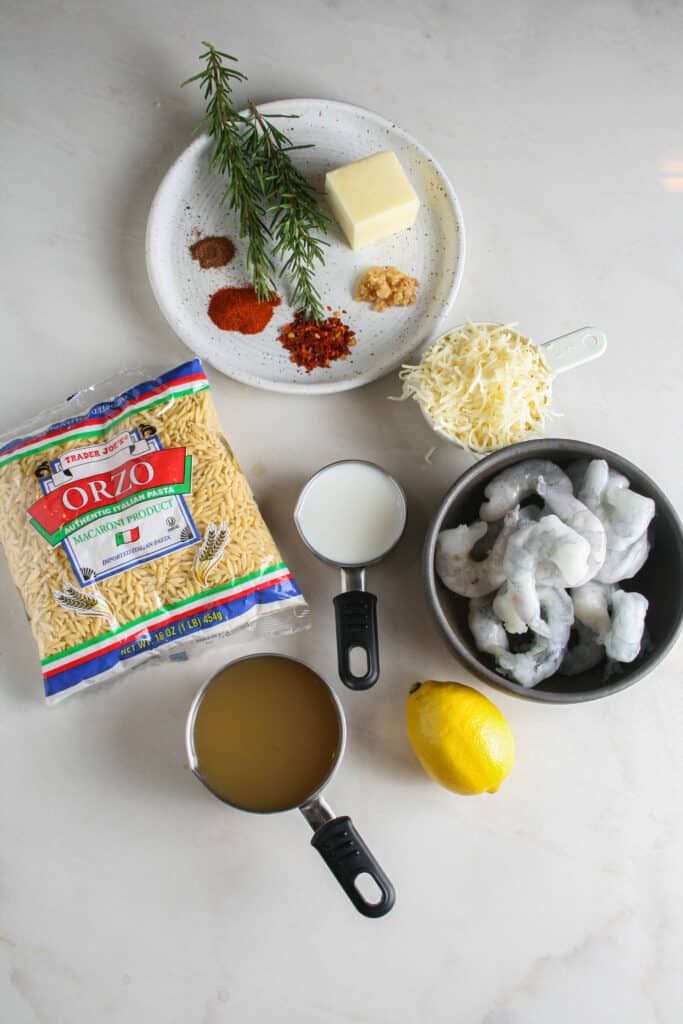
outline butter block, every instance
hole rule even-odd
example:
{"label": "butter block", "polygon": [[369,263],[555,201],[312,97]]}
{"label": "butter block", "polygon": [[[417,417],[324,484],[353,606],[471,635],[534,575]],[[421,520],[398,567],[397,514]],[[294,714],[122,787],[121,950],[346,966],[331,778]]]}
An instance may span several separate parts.
{"label": "butter block", "polygon": [[413,226],[418,212],[419,200],[395,153],[390,151],[383,151],[328,172],[325,181],[325,189],[334,215],[352,249],[358,249]]}

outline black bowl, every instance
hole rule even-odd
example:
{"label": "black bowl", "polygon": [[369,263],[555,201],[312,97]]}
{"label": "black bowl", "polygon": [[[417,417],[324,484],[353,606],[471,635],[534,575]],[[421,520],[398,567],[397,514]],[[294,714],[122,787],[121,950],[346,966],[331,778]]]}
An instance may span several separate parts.
{"label": "black bowl", "polygon": [[[429,527],[424,552],[424,572],[427,597],[438,624],[452,650],[470,671],[491,684],[528,699],[554,703],[572,703],[603,697],[630,686],[653,669],[674,644],[683,620],[683,532],[680,521],[672,505],[653,480],[639,468],[621,456],[594,444],[564,439],[541,439],[516,444],[484,458],[464,473],[444,497]],[[525,688],[495,671],[493,660],[477,650],[467,623],[468,600],[453,594],[440,583],[434,567],[436,541],[441,530],[476,520],[487,483],[505,468],[530,458],[544,458],[563,466],[580,457],[599,458],[629,478],[633,490],[655,500],[656,514],[650,528],[652,550],[644,567],[634,578],[623,583],[623,588],[643,593],[649,601],[647,621],[648,644],[634,662],[622,666],[606,680],[604,664],[572,677],[556,674],[533,688]]]}

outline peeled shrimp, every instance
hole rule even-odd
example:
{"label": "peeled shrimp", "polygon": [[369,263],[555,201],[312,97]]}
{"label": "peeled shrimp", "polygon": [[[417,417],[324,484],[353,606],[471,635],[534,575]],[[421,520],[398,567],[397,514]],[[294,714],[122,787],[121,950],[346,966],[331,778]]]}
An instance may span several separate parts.
{"label": "peeled shrimp", "polygon": [[502,568],[502,561],[509,537],[517,526],[520,510],[516,509],[507,514],[487,557],[480,561],[475,561],[472,556],[473,549],[484,538],[489,528],[487,523],[478,521],[469,526],[465,525],[442,531],[437,540],[435,559],[436,572],[446,587],[455,593],[465,597],[474,598],[482,596],[500,587],[506,578]]}
{"label": "peeled shrimp", "polygon": [[524,652],[510,652],[507,634],[494,610],[491,595],[471,601],[468,622],[478,649],[493,656],[500,671],[527,687],[532,687],[556,672],[562,660],[566,648],[573,619],[573,610],[570,599],[564,591],[548,587],[540,587],[538,593],[543,616],[548,628],[548,636],[535,635],[530,647]]}
{"label": "peeled shrimp", "polygon": [[[514,635],[526,633],[529,628],[529,623],[525,605],[520,600],[519,596],[513,587],[506,581],[492,599],[494,612],[497,617],[502,621],[506,632]],[[539,625],[540,632],[545,630],[545,625],[540,618],[540,605],[539,609],[532,614],[535,623]]]}
{"label": "peeled shrimp", "polygon": [[628,478],[610,467],[605,460],[584,458],[573,461],[565,470],[572,483],[575,495],[594,512],[601,502],[608,486],[615,488],[626,488],[630,486]]}
{"label": "peeled shrimp", "polygon": [[605,560],[607,543],[605,529],[599,518],[582,502],[571,493],[555,485],[550,485],[542,475],[538,481],[537,492],[544,500],[547,507],[564,522],[587,541],[590,548],[585,577],[581,582],[586,582],[594,577],[601,568]]}
{"label": "peeled shrimp", "polygon": [[585,580],[590,550],[587,540],[565,524],[555,514],[549,514],[538,521],[518,527],[508,539],[502,562],[502,569],[507,581],[494,600],[494,610],[510,633],[523,633],[528,627],[541,635],[548,635],[548,627],[541,617],[537,584],[566,587],[574,586]]}
{"label": "peeled shrimp", "polygon": [[507,634],[500,620],[493,610],[491,595],[470,600],[468,619],[468,624],[476,645],[480,651],[496,656],[502,651],[507,650],[509,645]]}
{"label": "peeled shrimp", "polygon": [[575,496],[592,510],[597,508],[602,500],[609,481],[610,468],[607,462],[601,459],[589,460],[585,459],[572,464],[566,470],[573,484]]}
{"label": "peeled shrimp", "polygon": [[[437,544],[437,571],[447,586],[470,599],[468,623],[477,648],[495,659],[498,670],[525,686],[533,686],[555,673],[574,675],[587,672],[605,660],[607,673],[615,662],[631,663],[640,653],[648,604],[641,594],[623,592],[615,583],[636,576],[651,551],[648,528],[655,511],[654,502],[630,489],[630,480],[600,459],[579,459],[568,466],[566,472],[548,460],[532,459],[499,473],[487,486],[478,522],[442,533]],[[538,494],[537,503],[519,504]],[[514,635],[527,636],[514,643]]]}
{"label": "peeled shrimp", "polygon": [[506,649],[499,648],[495,656],[497,665],[501,672],[511,677],[525,687],[532,687],[557,672],[565,654],[573,621],[573,609],[571,600],[565,591],[551,587],[538,587],[539,602],[547,628],[547,635],[541,635],[536,631],[532,644],[526,652],[513,653]]}
{"label": "peeled shrimp", "polygon": [[646,532],[625,550],[617,550],[608,548],[605,560],[595,579],[600,582],[610,584],[633,578],[638,573],[645,563],[649,555],[650,545]]}
{"label": "peeled shrimp", "polygon": [[610,588],[601,583],[591,581],[581,586],[571,590],[570,595],[573,603],[575,619],[593,632],[601,643],[603,643],[611,625],[609,606],[610,596]]}
{"label": "peeled shrimp", "polygon": [[576,641],[572,646],[571,640],[562,660],[559,670],[560,674],[571,676],[576,675],[594,668],[604,660],[605,656],[604,646],[598,642],[595,633],[579,621],[575,621],[572,632],[575,633]]}
{"label": "peeled shrimp", "polygon": [[612,588],[611,601],[612,618],[610,629],[605,639],[605,649],[608,657],[617,662],[628,663],[633,662],[640,652],[644,631],[646,615],[649,603],[643,595],[633,592],[627,592],[617,588]]}
{"label": "peeled shrimp", "polygon": [[641,566],[634,570],[629,570],[629,566],[637,561],[636,551],[642,555],[643,547],[637,549],[633,547],[645,534],[655,512],[655,501],[631,490],[628,478],[614,470],[603,460],[578,460],[567,469],[574,484],[577,496],[603,523],[607,540],[607,558],[611,564],[606,574],[609,578],[602,582],[615,582],[628,576],[614,577],[619,570],[619,560],[616,553],[630,550],[630,559],[625,561],[627,570],[633,576]]}
{"label": "peeled shrimp", "polygon": [[511,466],[495,477],[483,490],[487,500],[482,503],[479,512],[481,520],[496,521],[537,491],[539,478],[543,477],[548,485],[559,488],[571,494],[572,486],[569,478],[555,463],[545,460],[531,459],[519,464]]}
{"label": "peeled shrimp", "polygon": [[608,658],[620,662],[632,662],[640,652],[648,603],[644,596],[638,593],[624,591],[618,587],[595,582],[591,582],[571,592],[576,620],[592,631],[598,643],[603,644]]}
{"label": "peeled shrimp", "polygon": [[630,490],[630,488],[612,487],[608,485],[602,507],[605,525],[609,533],[608,545],[610,549],[624,551],[628,548],[645,533],[655,514],[655,505],[653,500]]}

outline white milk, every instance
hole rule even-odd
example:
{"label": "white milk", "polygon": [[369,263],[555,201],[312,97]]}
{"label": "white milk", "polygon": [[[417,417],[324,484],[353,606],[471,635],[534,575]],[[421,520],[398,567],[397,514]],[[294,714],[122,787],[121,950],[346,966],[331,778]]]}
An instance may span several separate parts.
{"label": "white milk", "polygon": [[296,512],[299,527],[310,546],[326,559],[342,566],[364,565],[380,557],[398,542],[405,524],[405,505],[402,492],[394,480],[377,467],[367,463],[352,461],[335,464],[324,470],[308,484]]}

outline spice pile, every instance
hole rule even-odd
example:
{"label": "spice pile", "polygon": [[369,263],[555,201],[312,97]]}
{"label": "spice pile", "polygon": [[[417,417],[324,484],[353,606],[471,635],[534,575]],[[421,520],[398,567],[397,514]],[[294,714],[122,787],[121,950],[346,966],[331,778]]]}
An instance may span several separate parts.
{"label": "spice pile", "polygon": [[274,307],[280,305],[282,299],[276,294],[271,294],[270,298],[260,302],[253,287],[225,287],[218,290],[211,298],[208,311],[210,317],[219,329],[227,331],[237,331],[243,334],[256,334],[262,332],[272,318]]}
{"label": "spice pile", "polygon": [[338,359],[345,360],[356,343],[355,333],[335,314],[319,323],[305,319],[303,312],[298,310],[293,321],[282,327],[279,340],[290,353],[290,361],[303,368],[309,373],[316,368],[325,368]]}
{"label": "spice pile", "polygon": [[232,260],[235,252],[235,247],[232,241],[226,236],[211,236],[198,239],[190,248],[192,259],[197,261],[202,269],[210,269],[224,267]]}
{"label": "spice pile", "polygon": [[365,301],[373,303],[373,309],[378,312],[382,312],[391,306],[407,306],[415,303],[419,280],[404,273],[396,267],[390,266],[373,266],[366,271],[358,284],[354,298],[358,301]]}

